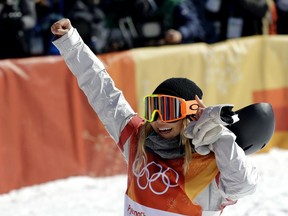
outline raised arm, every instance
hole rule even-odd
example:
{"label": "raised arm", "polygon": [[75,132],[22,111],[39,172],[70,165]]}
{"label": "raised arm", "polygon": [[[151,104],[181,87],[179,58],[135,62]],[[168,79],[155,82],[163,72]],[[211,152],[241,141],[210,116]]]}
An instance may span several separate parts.
{"label": "raised arm", "polygon": [[62,19],[51,25],[51,31],[57,38],[52,42],[58,49],[72,73],[76,76],[79,86],[83,91],[87,97],[90,104],[115,142],[118,143],[121,132],[124,127],[135,113],[130,106],[119,89],[116,88],[113,81],[107,72],[102,62],[97,57],[88,47],[83,41],[75,28],[73,28],[69,19]]}

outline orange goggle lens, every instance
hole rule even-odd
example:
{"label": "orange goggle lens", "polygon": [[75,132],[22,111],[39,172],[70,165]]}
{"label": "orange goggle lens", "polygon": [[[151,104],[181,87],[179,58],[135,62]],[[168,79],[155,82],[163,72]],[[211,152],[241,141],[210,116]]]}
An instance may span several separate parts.
{"label": "orange goggle lens", "polygon": [[186,117],[188,115],[196,114],[198,110],[199,106],[196,100],[186,101],[184,99],[172,96],[166,95],[149,95],[144,98],[145,108],[145,112],[144,117],[147,121],[151,122],[156,120],[158,120],[154,118],[159,116],[159,117],[162,121],[166,122],[170,122],[182,119]]}

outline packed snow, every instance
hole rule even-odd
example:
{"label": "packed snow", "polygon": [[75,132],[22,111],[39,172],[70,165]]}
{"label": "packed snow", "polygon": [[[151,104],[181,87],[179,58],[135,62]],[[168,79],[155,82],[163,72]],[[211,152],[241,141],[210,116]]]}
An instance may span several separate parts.
{"label": "packed snow", "polygon": [[[101,178],[85,177],[71,177],[66,179],[62,179],[9,192],[9,193],[0,195],[0,215],[3,216],[94,216],[123,216],[123,207],[124,203],[123,196],[125,192],[126,182],[126,175],[120,175],[118,176]],[[259,171],[261,178],[258,189],[254,194],[241,199],[235,205],[226,207],[222,216],[284,216],[288,216],[288,171],[287,167],[288,161],[288,150],[272,149],[270,152],[248,156],[249,161],[255,164]]]}

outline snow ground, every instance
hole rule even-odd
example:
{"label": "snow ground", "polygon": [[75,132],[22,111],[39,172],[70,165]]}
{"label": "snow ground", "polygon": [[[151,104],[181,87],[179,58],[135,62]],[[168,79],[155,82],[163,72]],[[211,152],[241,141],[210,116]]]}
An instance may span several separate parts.
{"label": "snow ground", "polygon": [[[23,188],[6,194],[0,195],[0,216],[84,216],[123,216],[123,195],[125,191],[126,179],[125,175],[116,176],[101,178],[83,177],[83,176],[57,180],[43,184]],[[284,216],[288,216],[288,168],[288,150],[273,149],[268,153],[249,156],[249,160],[256,165],[261,176],[261,180],[258,188],[255,194],[246,197],[238,201],[236,205],[226,207],[222,216]]]}

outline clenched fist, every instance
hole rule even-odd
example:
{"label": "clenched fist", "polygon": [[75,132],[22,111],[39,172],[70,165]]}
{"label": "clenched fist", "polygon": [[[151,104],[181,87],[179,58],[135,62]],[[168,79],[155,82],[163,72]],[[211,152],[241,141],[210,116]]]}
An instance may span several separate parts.
{"label": "clenched fist", "polygon": [[65,18],[63,18],[53,24],[51,27],[51,31],[55,36],[60,37],[67,33],[72,27],[70,20]]}

